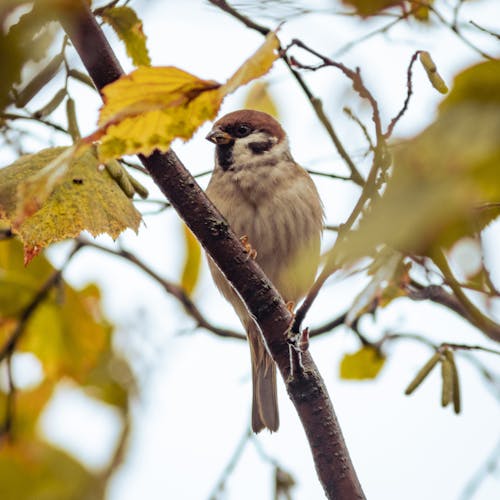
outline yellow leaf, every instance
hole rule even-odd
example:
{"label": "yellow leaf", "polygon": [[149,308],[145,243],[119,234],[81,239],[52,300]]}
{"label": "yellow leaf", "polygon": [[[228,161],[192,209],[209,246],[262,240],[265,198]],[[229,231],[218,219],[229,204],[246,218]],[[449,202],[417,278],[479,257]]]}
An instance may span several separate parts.
{"label": "yellow leaf", "polygon": [[340,365],[340,378],[348,380],[359,380],[374,379],[378,374],[382,368],[385,362],[385,357],[381,356],[377,350],[369,346],[364,346],[359,350],[351,354],[345,354]]}
{"label": "yellow leaf", "polygon": [[103,88],[105,103],[100,113],[99,122],[100,129],[85,140],[89,141],[100,140],[99,157],[104,161],[127,154],[141,153],[147,155],[158,149],[165,152],[174,138],[189,139],[203,122],[215,118],[224,97],[238,87],[267,73],[278,56],[276,50],[279,44],[275,34],[271,33],[256,53],[246,61],[226,83],[222,85],[212,80],[204,80],[175,67],[141,68]]}
{"label": "yellow leaf", "polygon": [[105,8],[100,15],[114,30],[118,36],[125,44],[128,55],[136,66],[149,66],[151,63],[146,44],[146,37],[143,31],[143,24],[133,9],[127,6]]}
{"label": "yellow leaf", "polygon": [[201,248],[197,240],[188,227],[183,223],[183,229],[186,253],[181,280],[181,286],[188,295],[191,295],[198,281],[201,267]]}
{"label": "yellow leaf", "polygon": [[[72,148],[51,148],[32,155],[23,156],[13,164],[0,170],[0,213],[14,225],[15,231],[23,241],[28,259],[38,253],[40,249],[53,242],[77,236],[81,231],[86,230],[95,235],[106,233],[115,238],[128,227],[137,231],[142,217],[132,203],[110,176],[106,169],[101,169],[97,160],[91,151],[86,151],[67,165],[58,163],[59,159],[70,152]],[[26,208],[35,198],[37,208],[41,200],[36,196],[37,189],[46,197],[40,209],[31,215],[31,210]],[[47,188],[48,182],[57,187]]]}
{"label": "yellow leaf", "polygon": [[2,478],[0,485],[0,498],[4,499],[29,500],[98,499],[103,498],[102,492],[103,488],[102,479],[88,471],[78,462],[68,454],[55,448],[48,444],[36,439],[24,440],[15,440],[14,444],[4,443],[0,449],[0,474]]}
{"label": "yellow leaf", "polygon": [[247,94],[244,105],[244,109],[250,109],[264,112],[278,119],[279,115],[277,107],[272,97],[269,92],[268,83],[264,81],[256,81],[250,88]]}
{"label": "yellow leaf", "polygon": [[[17,346],[18,350],[33,353],[43,365],[45,376],[49,379],[55,381],[65,375],[80,383],[98,363],[102,353],[111,350],[111,329],[101,312],[98,290],[95,286],[78,291],[62,281],[59,286],[52,290],[37,308],[28,321],[22,336]],[[16,320],[45,282],[56,271],[44,256],[39,256],[29,267],[24,267],[22,247],[16,239],[0,242],[0,299],[7,298],[6,303],[1,302],[0,311],[2,316]],[[9,292],[18,302],[14,303],[9,298]],[[9,338],[4,335],[3,342]]]}
{"label": "yellow leaf", "polygon": [[344,4],[352,6],[356,9],[356,13],[363,17],[366,17],[378,14],[384,9],[398,5],[403,5],[405,1],[401,0],[341,0]]}
{"label": "yellow leaf", "polygon": [[237,88],[248,83],[253,80],[262,76],[270,70],[274,62],[278,57],[277,51],[279,48],[279,41],[274,32],[270,32],[267,36],[265,41],[262,45],[251,57],[247,59],[231,78],[227,81],[222,90],[224,95],[234,92]]}

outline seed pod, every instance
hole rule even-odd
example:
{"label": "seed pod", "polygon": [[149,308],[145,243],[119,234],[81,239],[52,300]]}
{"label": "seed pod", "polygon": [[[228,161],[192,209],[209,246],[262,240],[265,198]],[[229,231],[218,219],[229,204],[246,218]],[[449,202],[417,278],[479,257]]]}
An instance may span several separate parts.
{"label": "seed pod", "polygon": [[66,89],[63,88],[59,90],[49,102],[39,110],[34,113],[34,116],[38,118],[42,118],[47,116],[51,114],[62,102],[67,94]]}
{"label": "seed pod", "polygon": [[68,72],[68,76],[69,76],[85,84],[95,90],[96,88],[92,79],[86,74],[78,70],[71,68]]}
{"label": "seed pod", "polygon": [[148,197],[149,193],[147,189],[136,179],[129,173],[125,170],[127,174],[127,176],[135,191],[142,199],[146,199]]}
{"label": "seed pod", "polygon": [[453,404],[455,413],[459,414],[461,410],[461,401],[460,386],[459,381],[458,372],[454,358],[454,354],[453,351],[449,349],[445,351],[445,355],[449,361],[452,369],[453,387]]}
{"label": "seed pod", "polygon": [[135,190],[129,178],[125,169],[119,162],[115,160],[110,160],[105,166],[111,176],[117,183],[127,197],[131,198],[135,195]]}
{"label": "seed pod", "polygon": [[59,68],[64,59],[64,55],[60,53],[53,58],[26,86],[22,91],[17,94],[15,103],[17,107],[22,108],[56,75]]}
{"label": "seed pod", "polygon": [[423,381],[431,371],[438,362],[441,356],[439,352],[436,352],[428,361],[418,372],[415,377],[405,390],[405,395],[410,395]]}
{"label": "seed pod", "polygon": [[453,386],[453,381],[452,366],[447,356],[442,356],[441,359],[442,388],[442,396],[441,403],[444,408],[450,403],[453,398],[454,387]]}
{"label": "seed pod", "polygon": [[75,102],[72,98],[68,98],[66,102],[66,109],[68,124],[68,130],[74,142],[77,142],[81,137],[76,117]]}
{"label": "seed pod", "polygon": [[431,57],[430,53],[426,51],[420,51],[419,56],[420,61],[425,70],[430,81],[433,87],[441,93],[444,94],[448,92],[448,88],[442,78],[437,71],[437,67]]}

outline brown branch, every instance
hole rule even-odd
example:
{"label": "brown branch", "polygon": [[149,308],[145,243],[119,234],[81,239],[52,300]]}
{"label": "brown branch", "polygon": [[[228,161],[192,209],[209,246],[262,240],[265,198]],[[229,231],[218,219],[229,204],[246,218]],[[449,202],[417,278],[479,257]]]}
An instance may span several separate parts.
{"label": "brown branch", "polygon": [[[321,100],[315,97],[299,73],[294,69],[290,60],[283,50],[281,57],[297,82],[302,89],[313,108],[318,118],[324,127],[335,146],[339,154],[346,164],[351,173],[350,180],[362,187],[365,181],[347,152],[335,131],[331,122],[326,115],[323,108]],[[209,0],[209,2],[237,19],[250,29],[253,29],[265,36],[272,30],[256,23],[236,10],[224,0]]]}
{"label": "brown branch", "polygon": [[117,250],[98,244],[86,239],[80,238],[78,240],[83,247],[91,247],[106,253],[120,257],[135,265],[145,273],[159,283],[166,292],[176,298],[182,305],[187,313],[195,320],[197,327],[203,328],[219,336],[226,338],[232,338],[242,340],[246,340],[245,336],[237,332],[231,330],[218,327],[212,324],[205,318],[197,307],[181,287],[163,278],[135,255],[123,249]]}
{"label": "brown branch", "polygon": [[[300,417],[309,441],[319,478],[328,497],[356,499],[364,497],[350,458],[326,388],[309,352],[301,353],[302,366],[294,377],[290,377],[289,345],[286,338],[292,319],[290,312],[277,292],[253,259],[249,259],[239,240],[171,149],[165,155],[157,152],[148,157],[139,157],[155,182],[242,298],[260,326],[271,354],[276,363],[285,382],[288,393]],[[98,89],[120,77],[123,72],[109,44],[84,0],[72,2],[71,16],[61,16],[61,22]]]}

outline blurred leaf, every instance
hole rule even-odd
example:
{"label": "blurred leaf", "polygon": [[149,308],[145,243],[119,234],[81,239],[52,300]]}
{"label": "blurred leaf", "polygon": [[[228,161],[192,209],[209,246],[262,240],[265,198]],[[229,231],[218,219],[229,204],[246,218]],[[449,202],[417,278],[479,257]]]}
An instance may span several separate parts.
{"label": "blurred leaf", "polygon": [[[50,26],[49,22],[54,19],[55,15],[54,9],[50,8],[50,0],[38,0],[29,12],[21,16],[18,22],[10,28],[6,35],[0,29],[0,60],[2,64],[2,77],[0,81],[0,110],[13,101],[11,90],[14,85],[21,83],[21,73],[25,64],[30,61],[39,61],[45,56],[54,38],[55,33],[54,26]],[[4,18],[13,7],[31,2],[10,2],[4,6],[4,1],[0,10],[0,25],[4,23]]]}
{"label": "blurred leaf", "polygon": [[417,21],[425,22],[429,21],[430,13],[431,12],[430,7],[434,2],[434,0],[426,0],[423,2],[420,0],[416,1],[411,1],[410,4],[412,10],[414,10],[413,16]]}
{"label": "blurred leaf", "polygon": [[[54,390],[54,382],[45,380],[35,388],[21,391],[17,390],[15,396],[15,406],[13,426],[13,433],[18,440],[21,437],[31,438],[35,433],[39,416],[50,399]],[[2,391],[0,391],[0,415],[6,415],[7,405],[7,395]],[[0,498],[4,498],[1,494]]]}
{"label": "blurred leaf", "polygon": [[372,254],[377,246],[384,243],[405,252],[424,254],[436,246],[449,246],[463,236],[476,232],[498,216],[498,209],[485,212],[478,216],[478,208],[487,205],[497,206],[500,199],[500,183],[497,178],[500,159],[500,61],[490,61],[467,69],[457,77],[453,89],[441,105],[438,119],[418,136],[394,150],[394,172],[382,197],[367,212],[360,222],[358,230],[351,232],[336,248],[338,262]]}
{"label": "blurred leaf", "polygon": [[[18,350],[33,353],[42,363],[45,375],[49,379],[56,381],[65,376],[81,383],[98,363],[102,352],[106,352],[111,349],[111,327],[101,313],[99,291],[94,285],[78,291],[62,281],[59,289],[52,290],[47,297],[37,308],[25,326],[25,330],[18,344]],[[17,300],[17,304],[8,299],[2,314],[15,320],[31,301],[46,280],[55,270],[43,255],[27,268],[23,266],[22,246],[15,240],[0,242],[0,256],[1,260],[0,275],[0,297],[8,296],[9,291]]]}
{"label": "blurred leaf", "polygon": [[86,140],[91,141],[100,140],[99,155],[101,159],[106,160],[124,155],[137,153],[150,154],[156,149],[167,151],[173,138],[189,139],[202,123],[215,117],[224,97],[240,86],[267,73],[278,56],[276,52],[279,43],[274,33],[270,33],[265,42],[255,54],[244,63],[226,84],[222,85],[212,80],[202,80],[191,74],[174,67],[141,67],[130,74],[123,77],[103,89],[105,104],[101,110],[99,121],[100,129]]}
{"label": "blurred leaf", "polygon": [[382,368],[385,362],[385,358],[375,349],[369,346],[363,346],[360,350],[350,354],[345,354],[341,361],[340,368],[340,378],[348,380],[357,380],[374,379],[378,374]]}
{"label": "blurred leaf", "polygon": [[128,56],[131,58],[135,66],[150,66],[151,63],[146,44],[146,37],[143,31],[143,24],[133,9],[127,6],[105,8],[100,15],[104,21],[108,23],[114,30],[118,36],[125,44]]}
{"label": "blurred leaf", "polygon": [[181,285],[185,292],[189,295],[191,295],[195,288],[199,278],[201,267],[201,249],[200,245],[195,237],[188,227],[183,223],[183,230],[186,254],[182,272]]}
{"label": "blurred leaf", "polygon": [[101,481],[78,462],[67,454],[41,441],[29,440],[31,441],[16,441],[15,445],[3,444],[0,448],[0,498],[4,499],[29,500],[97,500],[103,498],[103,485]]}
{"label": "blurred leaf", "polygon": [[[369,273],[374,276],[369,283],[354,300],[347,314],[345,321],[346,325],[351,325],[361,314],[369,310],[379,302],[385,289],[401,279],[396,275],[407,271],[402,264],[403,255],[386,247],[384,251],[379,253],[374,262],[370,268]],[[384,306],[388,303],[386,295]],[[402,292],[396,296],[405,295]]]}
{"label": "blurred leaf", "polygon": [[357,14],[361,16],[366,17],[380,13],[384,9],[398,5],[402,6],[405,2],[401,0],[341,0],[344,4],[352,6],[355,8]]}
{"label": "blurred leaf", "polygon": [[137,232],[142,216],[105,169],[99,168],[99,162],[89,150],[68,162],[72,148],[50,148],[35,154],[22,157],[10,166],[0,170],[0,213],[13,224],[14,230],[22,239],[28,261],[44,247],[53,242],[76,236],[85,229],[95,236],[102,233],[106,233],[115,238],[128,227]]}
{"label": "blurred leaf", "polygon": [[250,88],[247,94],[244,105],[244,109],[250,109],[264,112],[278,119],[279,116],[277,107],[268,89],[269,86],[267,82],[263,81],[256,81]]}

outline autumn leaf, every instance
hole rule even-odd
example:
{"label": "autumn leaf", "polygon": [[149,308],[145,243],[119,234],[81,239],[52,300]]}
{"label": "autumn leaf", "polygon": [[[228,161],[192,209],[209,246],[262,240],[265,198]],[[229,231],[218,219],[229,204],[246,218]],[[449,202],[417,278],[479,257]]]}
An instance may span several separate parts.
{"label": "autumn leaf", "polygon": [[[17,346],[18,351],[31,352],[41,361],[46,378],[56,381],[65,376],[81,382],[96,365],[102,352],[110,349],[111,327],[101,313],[99,290],[94,286],[78,291],[62,281],[37,308],[25,326],[24,332]],[[32,266],[24,267],[22,245],[15,239],[0,243],[0,297],[1,301],[0,316],[17,322],[21,313],[45,282],[56,271],[44,256],[39,256],[34,262]],[[1,340],[3,346],[10,335],[7,331]]]}
{"label": "autumn leaf", "polygon": [[0,498],[21,500],[46,499],[101,499],[103,486],[100,480],[68,454],[38,439],[29,440],[16,440],[14,444],[5,443],[0,449],[0,470],[3,478],[0,484]]}
{"label": "autumn leaf", "polygon": [[382,368],[385,362],[385,358],[375,349],[369,346],[363,346],[361,349],[353,353],[345,354],[341,361],[340,368],[340,378],[347,380],[359,380],[374,379],[378,374]]}
{"label": "autumn leaf", "polygon": [[143,31],[142,21],[138,17],[135,11],[131,8],[127,6],[113,7],[105,8],[100,14],[103,20],[111,26],[121,40],[124,42],[128,55],[132,60],[135,66],[149,66],[151,63],[146,44],[146,37]]}
{"label": "autumn leaf", "polygon": [[264,112],[278,119],[279,117],[277,106],[269,91],[269,86],[267,82],[263,81],[256,81],[250,88],[247,94],[244,104],[244,108]]}
{"label": "autumn leaf", "polygon": [[78,236],[85,229],[95,236],[102,233],[106,233],[115,238],[128,227],[137,232],[141,217],[131,201],[110,176],[106,169],[100,168],[98,161],[91,151],[87,151],[81,155],[66,162],[58,163],[61,158],[71,152],[71,148],[50,148],[35,154],[22,157],[11,165],[0,170],[0,215],[11,222],[14,230],[23,241],[28,260],[50,243]]}
{"label": "autumn leaf", "polygon": [[384,9],[398,5],[402,6],[405,2],[402,0],[341,0],[344,4],[355,7],[356,13],[363,17],[366,17],[378,14]]}
{"label": "autumn leaf", "polygon": [[186,254],[181,277],[181,285],[184,291],[189,295],[191,295],[198,281],[201,267],[201,249],[200,245],[195,237],[188,227],[183,223],[183,230]]}
{"label": "autumn leaf", "polygon": [[128,154],[141,153],[147,155],[158,149],[165,152],[174,138],[189,139],[203,122],[215,118],[224,97],[240,86],[267,73],[278,56],[276,50],[280,45],[275,34],[271,33],[256,53],[245,62],[224,85],[212,80],[203,80],[176,67],[142,67],[103,88],[105,103],[100,113],[98,131],[87,138],[88,142],[99,140],[99,158],[106,160]]}

